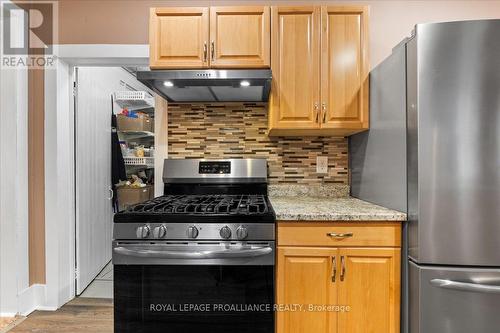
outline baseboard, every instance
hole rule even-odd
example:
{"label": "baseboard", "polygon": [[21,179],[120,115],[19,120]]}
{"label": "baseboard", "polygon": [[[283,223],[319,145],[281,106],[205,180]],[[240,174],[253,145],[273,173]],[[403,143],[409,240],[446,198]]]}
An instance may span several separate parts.
{"label": "baseboard", "polygon": [[0,312],[0,319],[1,317],[6,318],[11,318],[16,316],[18,314],[16,313],[4,312]]}
{"label": "baseboard", "polygon": [[37,310],[44,311],[55,311],[59,309],[57,307],[45,306],[39,306],[35,309]]}
{"label": "baseboard", "polygon": [[40,309],[45,302],[45,285],[35,284],[22,291],[19,295],[19,314],[23,316],[27,316],[32,312],[38,309]]}

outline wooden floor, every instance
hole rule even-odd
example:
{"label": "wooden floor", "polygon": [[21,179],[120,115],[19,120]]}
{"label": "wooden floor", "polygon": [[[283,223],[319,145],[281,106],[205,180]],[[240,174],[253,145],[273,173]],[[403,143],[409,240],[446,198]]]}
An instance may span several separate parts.
{"label": "wooden floor", "polygon": [[31,314],[23,321],[18,325],[7,332],[11,333],[70,333],[113,333],[113,313],[112,300],[103,299],[78,298],[63,306],[62,308],[56,311],[36,311]]}
{"label": "wooden floor", "polygon": [[6,328],[11,326],[13,324],[11,323],[17,322],[15,321],[21,318],[17,317],[7,317],[9,318],[0,317],[0,332],[3,333],[4,330],[6,330]]}

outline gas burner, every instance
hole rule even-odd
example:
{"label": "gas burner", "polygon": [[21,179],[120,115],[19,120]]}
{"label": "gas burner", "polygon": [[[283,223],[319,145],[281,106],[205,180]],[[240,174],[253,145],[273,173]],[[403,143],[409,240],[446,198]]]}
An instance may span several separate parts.
{"label": "gas burner", "polygon": [[270,212],[265,195],[208,195],[169,195],[157,198],[150,201],[133,206],[127,209],[124,213],[141,214],[166,214],[181,215],[185,214],[194,215],[209,215],[214,214],[235,215],[264,214]]}
{"label": "gas burner", "polygon": [[[214,237],[220,239],[219,231],[223,230],[221,235],[226,235],[228,230],[225,226],[231,227],[231,235],[235,237],[240,226],[247,226],[253,230],[250,226],[259,224],[263,231],[273,230],[272,226],[275,222],[275,214],[267,194],[267,162],[262,159],[240,159],[212,161],[193,159],[188,160],[170,159],[165,161],[163,178],[164,182],[164,195],[142,203],[131,206],[127,209],[114,215],[114,221],[115,225],[114,234],[115,239],[126,239],[135,238],[137,228],[141,227],[144,234],[150,229],[150,237],[161,234],[166,234],[167,241],[173,235],[177,237],[187,237],[187,228],[192,227],[199,228],[200,237]],[[260,233],[252,232],[249,237],[259,237]],[[180,230],[178,234],[173,233],[173,229]],[[207,233],[207,228],[214,232]]]}

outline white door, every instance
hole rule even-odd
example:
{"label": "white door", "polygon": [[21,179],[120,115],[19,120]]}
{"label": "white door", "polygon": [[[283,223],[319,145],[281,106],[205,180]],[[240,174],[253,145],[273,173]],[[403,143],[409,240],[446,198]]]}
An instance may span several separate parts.
{"label": "white door", "polygon": [[76,186],[76,233],[77,295],[80,295],[111,259],[112,221],[113,214],[111,196],[111,127],[112,105],[110,89],[115,88],[109,86],[108,80],[102,80],[102,68],[77,68],[76,77],[75,130]]}

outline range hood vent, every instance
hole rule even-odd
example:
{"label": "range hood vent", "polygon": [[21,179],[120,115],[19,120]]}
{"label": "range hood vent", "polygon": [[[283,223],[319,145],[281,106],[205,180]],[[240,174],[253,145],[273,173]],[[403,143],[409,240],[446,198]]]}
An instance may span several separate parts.
{"label": "range hood vent", "polygon": [[249,69],[243,70],[161,70],[139,71],[136,73],[137,79],[169,101],[178,103],[189,102],[267,102],[269,97],[272,75],[271,70]]}

